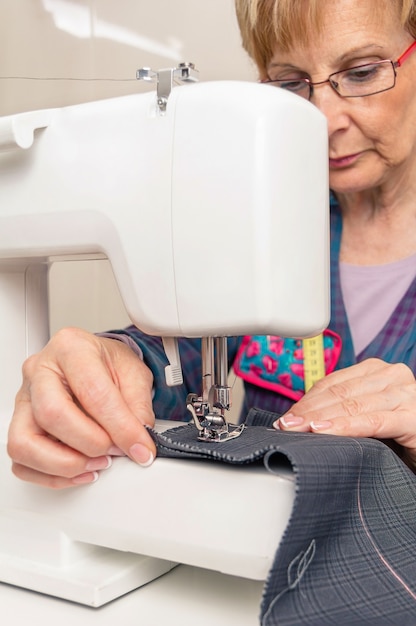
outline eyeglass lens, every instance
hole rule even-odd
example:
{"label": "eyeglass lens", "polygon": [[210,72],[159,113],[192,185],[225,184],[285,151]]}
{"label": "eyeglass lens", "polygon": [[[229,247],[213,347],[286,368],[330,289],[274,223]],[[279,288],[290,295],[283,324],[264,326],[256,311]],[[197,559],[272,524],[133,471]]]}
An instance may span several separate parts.
{"label": "eyeglass lens", "polygon": [[356,97],[370,95],[390,89],[395,85],[395,71],[391,61],[383,61],[372,64],[352,68],[333,74],[329,79],[330,82],[340,95],[348,97]]}
{"label": "eyeglass lens", "polygon": [[334,73],[325,81],[314,83],[307,79],[285,80],[269,81],[276,86],[292,92],[306,99],[310,99],[313,93],[313,86],[329,82],[334,89],[343,97],[357,97],[370,95],[391,89],[395,84],[395,70],[392,62],[388,60],[356,67]]}

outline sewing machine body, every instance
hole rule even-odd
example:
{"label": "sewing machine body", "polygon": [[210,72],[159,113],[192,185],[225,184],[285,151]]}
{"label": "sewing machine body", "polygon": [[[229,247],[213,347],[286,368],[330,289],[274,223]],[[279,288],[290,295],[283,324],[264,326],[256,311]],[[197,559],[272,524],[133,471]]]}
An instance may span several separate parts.
{"label": "sewing machine body", "polygon": [[[146,472],[122,458],[91,487],[58,494],[20,483],[9,473],[4,443],[24,357],[40,349],[49,338],[47,270],[52,262],[70,258],[109,258],[123,299],[133,323],[146,332],[167,337],[227,336],[245,334],[277,334],[302,337],[318,334],[329,320],[327,133],[324,117],[304,100],[264,85],[224,82],[174,88],[164,113],[159,110],[153,93],[0,119],[0,292],[2,363],[0,422],[2,499],[0,513],[3,542],[0,563],[0,580],[95,606],[100,605],[144,582],[133,563],[137,554],[152,558],[148,580],[170,570],[177,562],[258,581],[264,580],[290,513],[294,493],[292,476],[284,467],[278,477],[257,468],[233,468],[160,459]],[[116,569],[109,572],[113,590],[96,595],[103,579],[91,580],[87,591],[74,583],[69,597],[67,572],[80,564],[81,570],[95,572],[98,546],[118,553],[107,554]]]}
{"label": "sewing machine body", "polygon": [[[110,472],[104,473],[92,488],[55,492],[25,484],[10,475],[6,454],[0,457],[2,477],[2,496],[7,503],[0,511],[0,580],[92,606],[99,606],[169,571],[179,563],[208,569],[258,582],[265,580],[291,511],[295,485],[291,470],[283,466],[274,476],[261,467],[234,467],[190,461],[160,459],[146,472],[126,459],[116,459]],[[169,424],[158,423],[158,429],[166,428]],[[259,529],[261,519],[266,527]]]}

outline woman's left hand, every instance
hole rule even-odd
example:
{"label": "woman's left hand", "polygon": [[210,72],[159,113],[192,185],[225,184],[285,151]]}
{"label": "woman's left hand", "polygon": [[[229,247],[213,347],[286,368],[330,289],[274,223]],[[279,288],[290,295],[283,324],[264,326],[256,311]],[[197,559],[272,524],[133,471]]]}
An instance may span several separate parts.
{"label": "woman's left hand", "polygon": [[409,367],[402,363],[390,364],[375,358],[371,358],[350,367],[334,372],[317,382],[309,392],[275,423],[275,427],[285,430],[321,433],[357,437],[371,437],[379,439],[394,439],[403,449],[402,457],[412,469],[416,470],[416,383],[414,374]]}

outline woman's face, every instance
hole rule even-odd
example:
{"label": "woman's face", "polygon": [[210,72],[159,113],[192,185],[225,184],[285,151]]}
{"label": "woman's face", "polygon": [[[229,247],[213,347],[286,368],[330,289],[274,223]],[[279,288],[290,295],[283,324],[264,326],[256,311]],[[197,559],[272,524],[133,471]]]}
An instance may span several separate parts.
{"label": "woman's face", "polygon": [[[342,193],[347,193],[386,188],[391,190],[414,181],[416,165],[416,51],[397,70],[396,86],[391,90],[365,97],[351,98],[341,98],[328,83],[314,87],[312,101],[327,117],[329,133],[330,185],[333,190]],[[366,63],[387,59],[396,60],[412,42],[412,38],[402,27],[398,16],[391,10],[386,10],[375,2],[358,0],[328,0],[322,33],[309,44],[302,46],[294,45],[293,50],[285,53],[276,48],[267,70],[271,80],[306,77],[315,82],[326,80],[331,73]]]}

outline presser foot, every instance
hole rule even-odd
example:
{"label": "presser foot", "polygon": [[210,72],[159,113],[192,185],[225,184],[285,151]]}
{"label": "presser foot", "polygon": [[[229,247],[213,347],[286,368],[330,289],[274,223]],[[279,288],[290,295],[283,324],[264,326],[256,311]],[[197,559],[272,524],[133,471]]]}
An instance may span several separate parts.
{"label": "presser foot", "polygon": [[219,430],[213,429],[209,427],[204,427],[199,433],[197,439],[200,441],[218,442],[222,442],[239,437],[245,428],[244,424],[238,426],[230,424],[226,424],[223,430]]}
{"label": "presser foot", "polygon": [[198,432],[197,439],[201,441],[217,443],[224,442],[239,437],[245,428],[245,424],[239,425],[229,424],[226,420],[220,409],[216,407],[210,407],[209,403],[205,402],[195,394],[189,394],[187,400],[187,408],[190,412]]}

